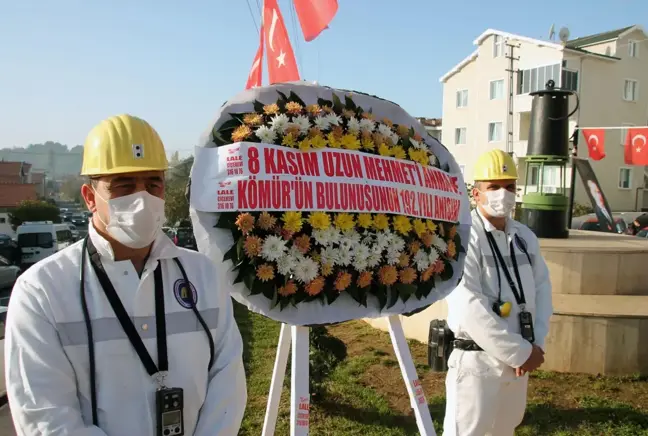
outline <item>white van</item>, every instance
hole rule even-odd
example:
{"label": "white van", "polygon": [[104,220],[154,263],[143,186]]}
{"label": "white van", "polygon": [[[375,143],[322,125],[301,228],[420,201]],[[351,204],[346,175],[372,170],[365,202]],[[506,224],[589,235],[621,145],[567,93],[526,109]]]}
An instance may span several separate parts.
{"label": "white van", "polygon": [[25,268],[47,257],[72,244],[73,240],[72,232],[67,224],[55,224],[51,221],[39,221],[37,222],[25,222],[17,228],[17,242],[22,251],[21,264]]}

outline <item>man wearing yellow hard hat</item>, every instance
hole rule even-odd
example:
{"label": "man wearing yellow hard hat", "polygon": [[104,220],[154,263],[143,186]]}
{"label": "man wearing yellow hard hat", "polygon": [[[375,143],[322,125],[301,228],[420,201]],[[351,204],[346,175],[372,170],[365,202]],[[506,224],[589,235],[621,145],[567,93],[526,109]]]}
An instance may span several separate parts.
{"label": "man wearing yellow hard hat", "polygon": [[448,325],[454,334],[454,349],[449,357],[446,384],[447,405],[444,426],[444,436],[512,436],[516,427],[521,423],[526,407],[528,373],[537,369],[544,361],[544,341],[549,329],[549,319],[552,313],[551,287],[548,270],[539,248],[538,240],[529,228],[510,217],[515,208],[517,173],[515,163],[510,155],[500,150],[492,150],[479,157],[474,167],[474,196],[476,208],[472,213],[472,230],[462,279],[459,285],[446,299],[448,306]]}
{"label": "man wearing yellow hard hat", "polygon": [[239,430],[246,402],[246,388],[242,357],[242,339],[233,317],[230,295],[206,256],[177,247],[160,229],[164,223],[164,173],[168,167],[164,146],[156,131],[144,120],[124,114],[103,121],[91,131],[85,143],[82,174],[90,179],[82,188],[82,196],[93,215],[87,238],[33,266],[18,279],[9,305],[5,344],[8,397],[17,435],[150,436],[157,435],[236,436]]}

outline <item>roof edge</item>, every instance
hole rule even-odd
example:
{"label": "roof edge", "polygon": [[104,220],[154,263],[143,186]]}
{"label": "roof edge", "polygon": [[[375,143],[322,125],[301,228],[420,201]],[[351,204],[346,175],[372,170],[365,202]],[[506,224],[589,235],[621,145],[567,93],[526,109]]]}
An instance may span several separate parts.
{"label": "roof edge", "polygon": [[506,39],[513,39],[518,40],[529,43],[556,49],[560,49],[564,46],[562,44],[558,44],[548,41],[527,37],[524,36],[506,32],[495,29],[489,28],[477,37],[473,42],[474,45],[478,45],[482,43],[484,39],[491,35],[497,35],[501,36]]}
{"label": "roof edge", "polygon": [[475,50],[468,56],[461,61],[439,79],[439,82],[442,83],[446,82],[447,80],[460,71],[467,65],[478,57],[478,50],[479,49]]}

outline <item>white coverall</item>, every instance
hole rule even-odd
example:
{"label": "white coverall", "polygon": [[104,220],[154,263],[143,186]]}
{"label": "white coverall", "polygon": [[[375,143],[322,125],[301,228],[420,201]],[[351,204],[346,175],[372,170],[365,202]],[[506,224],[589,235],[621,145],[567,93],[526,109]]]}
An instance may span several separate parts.
{"label": "white coverall", "polygon": [[[156,434],[155,401],[156,383],[148,373],[127,337],[101,287],[87,256],[85,268],[85,291],[94,334],[99,428],[92,425],[90,392],[88,341],[80,297],[80,269],[82,246],[82,240],[31,267],[16,282],[9,305],[6,329],[5,356],[7,388],[14,425],[19,436],[152,436]],[[234,436],[238,434],[245,408],[247,396],[242,354],[242,338],[235,322],[227,284],[217,278],[214,266],[205,255],[177,247],[162,232],[155,241],[141,278],[130,261],[115,261],[111,247],[91,226],[89,232],[106,272],[154,361],[158,365],[154,294],[154,270],[160,260],[164,287],[169,371],[166,386],[184,388],[184,415],[185,435],[206,436]],[[189,309],[181,304],[182,275],[174,260],[178,257],[197,293],[197,308],[211,331],[215,345],[214,364],[209,372],[210,348],[206,333],[192,311],[188,294],[184,293]]]}
{"label": "white coverall", "polygon": [[[526,406],[528,375],[517,377],[514,369],[523,365],[530,355],[533,346],[521,336],[518,316],[520,309],[502,270],[501,272],[501,301],[512,303],[512,310],[507,318],[500,317],[491,309],[498,297],[498,281],[494,258],[487,241],[486,235],[475,210],[472,214],[473,221],[462,280],[459,285],[446,299],[448,306],[448,325],[457,338],[475,341],[484,351],[465,351],[456,349],[450,354],[446,384],[447,403],[444,424],[444,436],[513,436],[515,428],[522,422]],[[486,219],[482,218],[486,231],[491,231],[499,249],[506,262],[513,281],[517,284],[511,260],[509,243],[512,239],[526,301],[526,310],[531,313],[534,321],[535,344],[543,348],[553,310],[549,273],[539,248],[539,241],[529,228],[512,219],[508,219],[505,231],[497,231]],[[532,265],[520,246],[526,246]],[[523,241],[515,242],[515,234]]]}

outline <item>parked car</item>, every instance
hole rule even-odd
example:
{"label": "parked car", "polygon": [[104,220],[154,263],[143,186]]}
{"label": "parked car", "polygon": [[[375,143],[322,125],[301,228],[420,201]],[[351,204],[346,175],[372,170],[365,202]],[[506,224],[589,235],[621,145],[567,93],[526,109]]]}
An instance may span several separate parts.
{"label": "parked car", "polygon": [[[571,227],[573,229],[591,231],[601,231],[600,225],[598,219],[595,215],[591,216],[587,215],[589,216],[583,217],[578,217],[573,219]],[[617,233],[625,234],[627,230],[627,223],[623,218],[619,217],[614,217],[614,221],[617,228]]]}
{"label": "parked car", "polygon": [[72,244],[73,240],[72,233],[67,223],[60,224],[56,224],[51,221],[38,221],[36,222],[25,222],[17,228],[18,244],[22,251],[22,259],[21,264],[24,269]]}
{"label": "parked car", "polygon": [[20,262],[21,253],[19,248],[17,242],[8,235],[4,234],[0,234],[0,256],[1,256],[7,259],[13,264],[19,264]]}
{"label": "parked car", "polygon": [[13,265],[7,258],[0,256],[0,290],[11,289],[14,285],[17,279],[21,272],[20,266]]}
{"label": "parked car", "polygon": [[634,236],[641,238],[648,239],[648,228],[646,228],[641,230]]}
{"label": "parked car", "polygon": [[175,239],[174,241],[176,245],[188,249],[197,251],[197,246],[193,232],[193,229],[190,227],[181,227],[176,229],[175,230]]}

